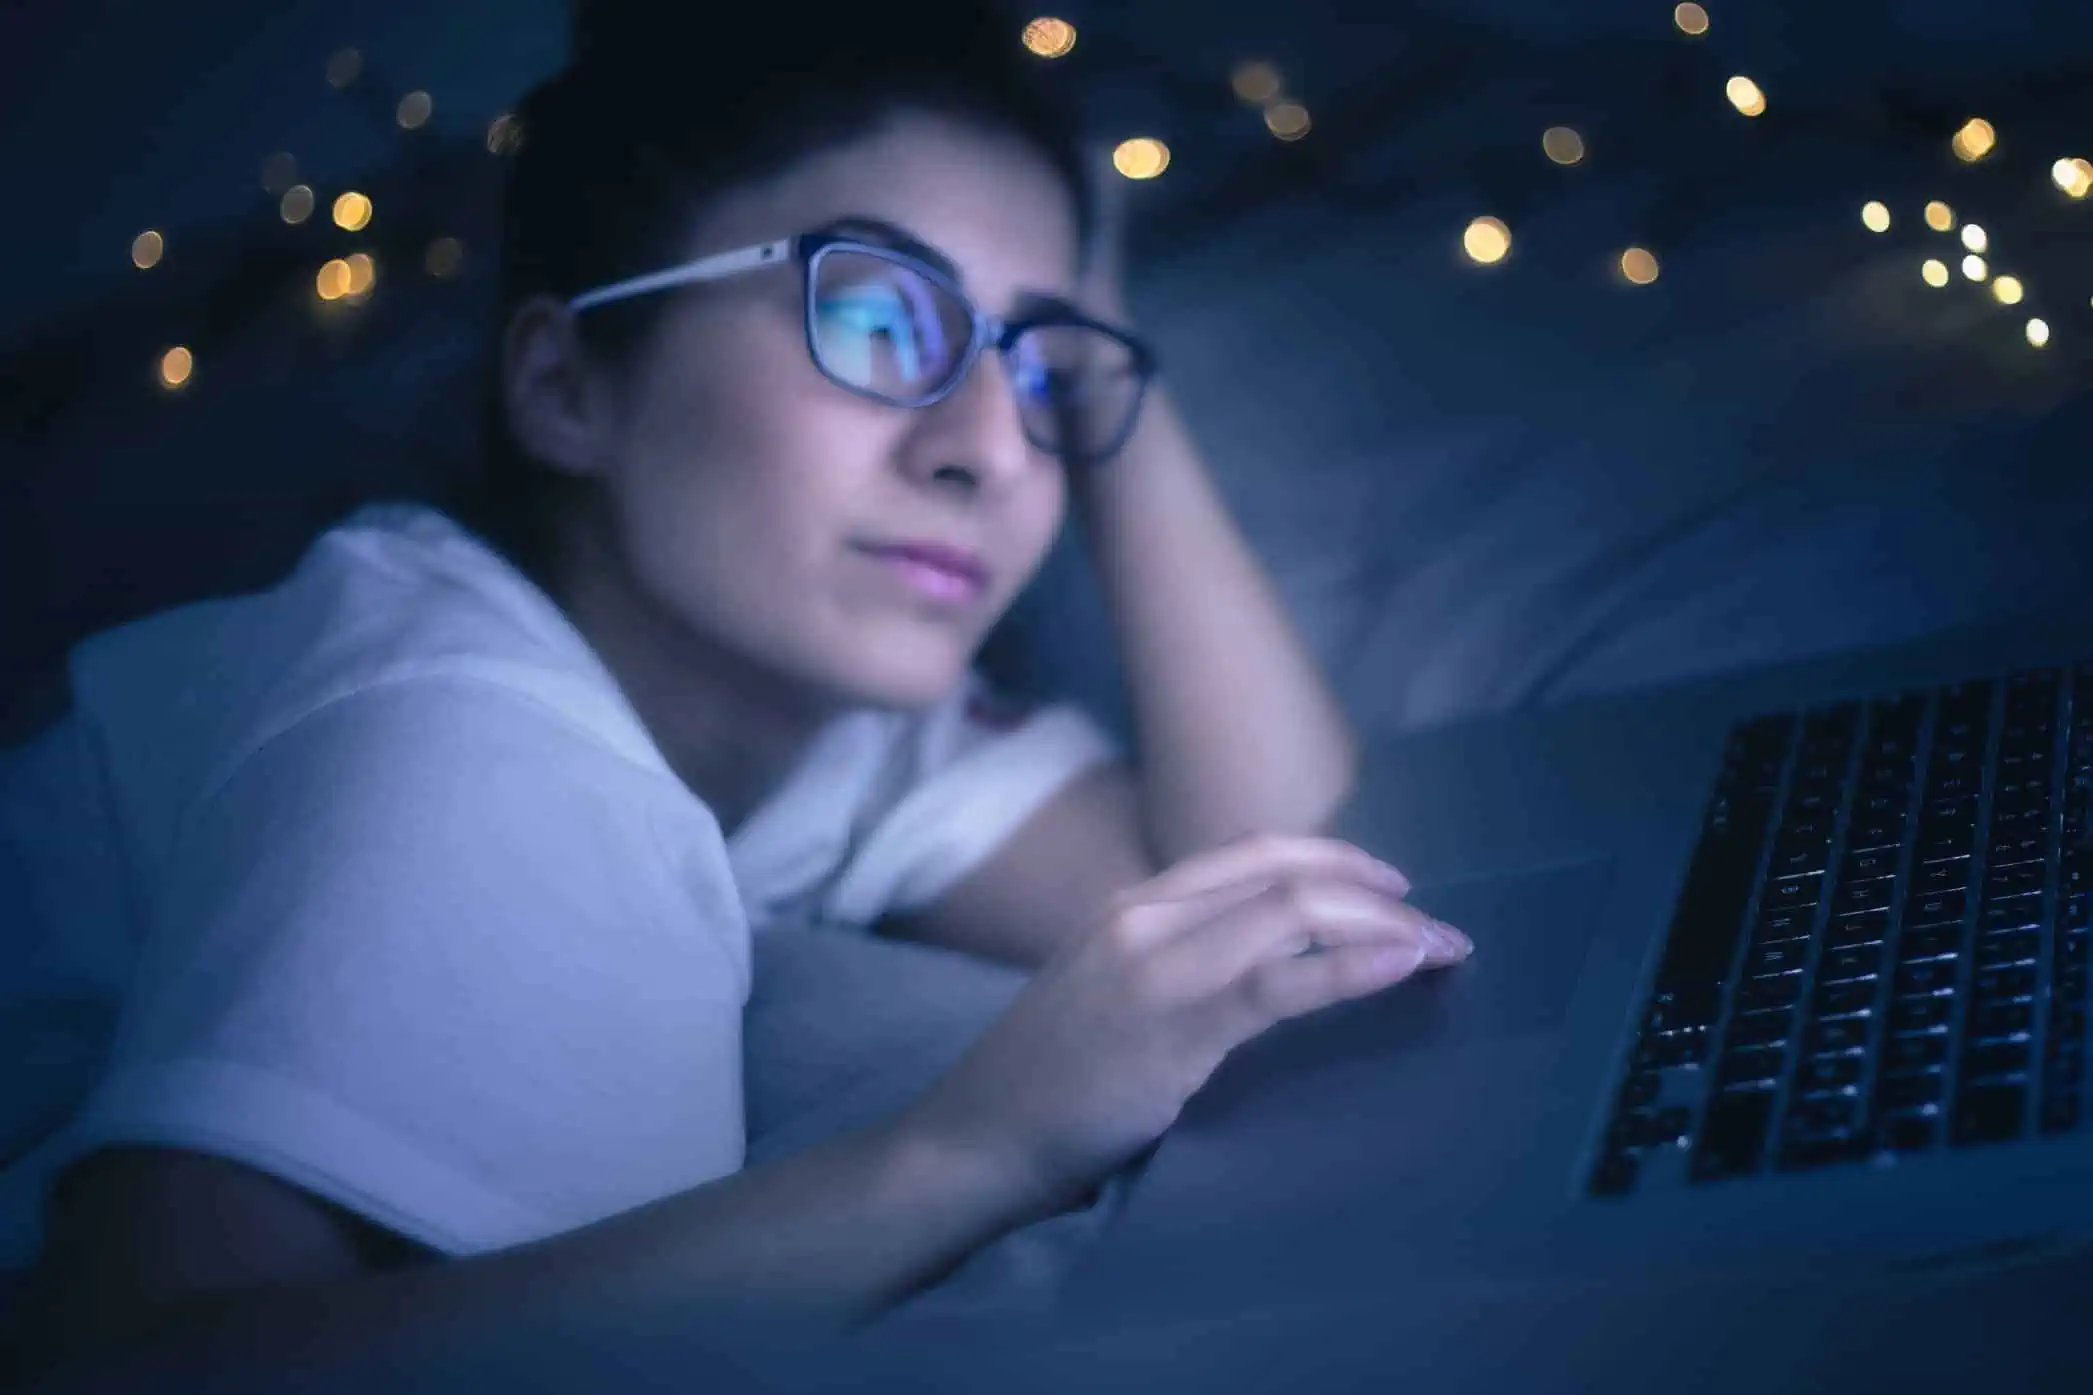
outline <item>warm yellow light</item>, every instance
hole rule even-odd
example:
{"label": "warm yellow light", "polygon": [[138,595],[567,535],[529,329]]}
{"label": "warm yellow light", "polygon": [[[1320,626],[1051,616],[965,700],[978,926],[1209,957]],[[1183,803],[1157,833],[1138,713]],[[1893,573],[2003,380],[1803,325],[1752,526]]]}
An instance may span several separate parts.
{"label": "warm yellow light", "polygon": [[1231,86],[1236,96],[1243,102],[1261,106],[1276,100],[1282,88],[1281,76],[1273,65],[1260,61],[1247,61],[1236,66],[1231,77]]}
{"label": "warm yellow light", "polygon": [[339,90],[353,83],[362,70],[363,62],[361,53],[354,46],[338,50],[329,60],[326,71],[328,82]]}
{"label": "warm yellow light", "polygon": [[1463,233],[1463,246],[1466,253],[1473,261],[1482,264],[1492,264],[1503,260],[1508,254],[1511,244],[1511,237],[1507,224],[1492,216],[1474,218]]}
{"label": "warm yellow light", "polygon": [[347,294],[353,296],[362,295],[369,291],[375,280],[375,266],[372,257],[366,253],[358,252],[346,258],[349,275]]}
{"label": "warm yellow light", "polygon": [[433,109],[433,100],[427,91],[417,90],[408,93],[400,99],[396,109],[396,122],[403,129],[417,129],[428,121]]}
{"label": "warm yellow light", "polygon": [[2038,348],[2046,346],[2050,338],[2050,330],[2047,322],[2039,318],[2031,318],[2026,325],[2026,336],[2030,344]]}
{"label": "warm yellow light", "polygon": [[1559,165],[1575,165],[1583,159],[1585,154],[1585,144],[1579,133],[1570,127],[1556,126],[1545,131],[1542,140],[1543,149],[1548,158]]}
{"label": "warm yellow light", "polygon": [[145,269],[153,267],[160,261],[164,251],[164,239],[158,231],[147,230],[135,236],[131,250],[132,259],[136,268]]}
{"label": "warm yellow light", "polygon": [[262,165],[261,180],[262,187],[271,194],[281,196],[297,180],[297,168],[295,158],[287,152],[278,152],[265,159]]}
{"label": "warm yellow light", "polygon": [[425,266],[429,274],[440,279],[446,279],[456,275],[462,267],[463,255],[462,243],[456,237],[444,236],[431,243],[425,255]]}
{"label": "warm yellow light", "polygon": [[1633,284],[1646,285],[1655,281],[1659,274],[1658,262],[1654,255],[1645,249],[1638,247],[1629,247],[1620,257],[1620,268],[1624,277]]}
{"label": "warm yellow light", "polygon": [[164,351],[158,362],[158,375],[162,386],[172,389],[181,387],[189,381],[193,374],[194,358],[190,350],[183,346],[175,346]]}
{"label": "warm yellow light", "polygon": [[2009,275],[2001,275],[1992,282],[1993,295],[2003,304],[2011,305],[2019,303],[2024,298],[2024,287],[2017,278]]}
{"label": "warm yellow light", "polygon": [[1297,140],[1306,135],[1311,128],[1311,120],[1308,112],[1299,102],[1281,101],[1267,107],[1265,111],[1265,121],[1272,134],[1283,140]]}
{"label": "warm yellow light", "polygon": [[1681,3],[1676,6],[1674,12],[1674,22],[1680,31],[1690,36],[1699,36],[1706,33],[1709,27],[1709,16],[1704,7],[1696,3]]}
{"label": "warm yellow light", "polygon": [[335,301],[348,294],[352,274],[348,263],[341,259],[334,259],[325,263],[316,275],[316,291],[323,301]]}
{"label": "warm yellow light", "polygon": [[1991,124],[1980,118],[1971,118],[1956,133],[1951,142],[1951,147],[1956,155],[1965,162],[1974,162],[1982,159],[1994,149],[1996,142],[1996,133]]}
{"label": "warm yellow light", "polygon": [[2083,199],[2093,192],[2093,162],[2083,158],[2061,158],[2052,166],[2052,177],[2057,186],[2072,199]]}
{"label": "warm yellow light", "polygon": [[1167,168],[1171,154],[1164,142],[1151,138],[1135,138],[1121,142],[1113,151],[1112,159],[1115,169],[1124,177],[1135,180],[1145,180],[1155,178]]}
{"label": "warm yellow light", "polygon": [[370,199],[361,193],[350,191],[338,196],[333,205],[332,216],[337,226],[351,232],[360,231],[370,222],[373,211]]}
{"label": "warm yellow light", "polygon": [[1946,264],[1938,259],[1927,259],[1922,265],[1922,276],[1927,285],[1937,288],[1945,287],[1950,281],[1950,271]]}
{"label": "warm yellow light", "polygon": [[315,204],[315,197],[309,186],[297,184],[286,191],[280,201],[280,213],[284,222],[291,224],[302,223],[312,214]]}
{"label": "warm yellow light", "polygon": [[1964,246],[1971,252],[1982,253],[1988,250],[1988,235],[1981,225],[1972,223],[1962,226],[1960,237]]}
{"label": "warm yellow light", "polygon": [[1076,30],[1072,24],[1062,19],[1053,17],[1039,17],[1027,23],[1022,33],[1022,42],[1029,51],[1040,58],[1057,59],[1071,52],[1076,42]]}
{"label": "warm yellow light", "polygon": [[1946,232],[1953,230],[1955,216],[1951,207],[1944,202],[1936,200],[1927,203],[1924,213],[1926,224],[1935,231]]}
{"label": "warm yellow light", "polygon": [[520,120],[512,113],[505,112],[492,119],[486,135],[486,148],[490,153],[498,155],[513,154],[521,145],[523,132]]}
{"label": "warm yellow light", "polygon": [[1983,282],[1989,274],[1987,265],[1982,257],[1971,253],[1962,260],[1962,271],[1969,280]]}
{"label": "warm yellow light", "polygon": [[1734,106],[1745,115],[1755,118],[1766,110],[1766,100],[1763,92],[1755,82],[1748,77],[1740,75],[1731,77],[1726,85],[1726,94]]}
{"label": "warm yellow light", "polygon": [[1891,225],[1891,214],[1886,205],[1879,201],[1870,201],[1863,206],[1861,215],[1864,225],[1871,231],[1878,233],[1886,232]]}

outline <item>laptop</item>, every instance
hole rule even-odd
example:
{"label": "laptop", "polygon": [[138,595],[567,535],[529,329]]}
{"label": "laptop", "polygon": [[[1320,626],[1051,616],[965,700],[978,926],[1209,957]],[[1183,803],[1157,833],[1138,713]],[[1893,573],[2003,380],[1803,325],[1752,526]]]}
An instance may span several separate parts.
{"label": "laptop", "polygon": [[1401,864],[1418,885],[1411,899],[1471,934],[1478,951],[1468,963],[1274,1028],[1231,1055],[1149,1157],[1119,1211],[1071,1272],[1061,1305],[1090,1328],[1360,1302],[1434,1274],[1576,1284],[1804,1273],[1867,1276],[1993,1265],[2067,1251],[2093,1238],[2093,1112],[2085,1074],[2093,875],[2093,604],[1908,645],[1449,727],[1380,745],[1335,832]]}

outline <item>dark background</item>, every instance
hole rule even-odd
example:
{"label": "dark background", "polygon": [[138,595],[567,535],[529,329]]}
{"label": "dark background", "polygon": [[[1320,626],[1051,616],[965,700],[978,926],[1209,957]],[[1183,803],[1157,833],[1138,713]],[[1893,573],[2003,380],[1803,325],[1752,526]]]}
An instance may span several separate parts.
{"label": "dark background", "polygon": [[[2093,200],[2069,201],[2048,175],[2057,157],[2093,154],[2093,24],[2068,0],[1710,3],[1711,32],[1689,40],[1651,0],[1411,4],[1139,0],[1059,6],[1080,34],[1064,64],[1103,139],[1156,135],[1174,155],[1162,178],[1131,187],[1135,302],[1237,513],[1361,721],[1389,729],[1911,633],[2087,590],[2093,291]],[[567,10],[554,0],[131,3],[34,0],[0,11],[0,445],[0,687],[21,696],[83,634],[174,603],[268,583],[326,522],[357,502],[413,490],[472,449],[472,378],[484,349],[499,155],[488,151],[488,122],[563,57]],[[1070,538],[1012,621],[998,659],[1017,680],[1119,702],[1097,599]],[[1994,266],[2025,281],[2027,301],[2009,309],[1957,273],[1944,291],[1920,283],[1921,258],[1964,254],[1918,216],[1932,197],[1987,227]],[[1228,86],[1234,64],[1271,61],[1315,122],[1306,139],[1282,143]],[[277,150],[293,153],[321,208],[301,227],[283,224],[260,167]],[[377,287],[355,306],[320,304],[313,272],[354,249],[376,255]],[[1460,230],[1480,213],[1512,224],[1513,256],[1491,268],[1461,256]],[[1995,124],[1999,147],[1973,166],[1950,154],[1949,137],[1972,114]],[[372,195],[377,215],[360,235],[332,227],[325,209],[347,187]],[[196,376],[178,393],[155,383],[159,352],[176,343],[196,351]],[[1542,158],[1541,130],[1571,124],[1590,151],[1574,169]],[[463,275],[431,278],[421,253],[440,234],[463,240]],[[1655,285],[1626,285],[1615,260],[1633,242],[1662,259]],[[1732,72],[1760,82],[1770,110],[1747,120],[1722,95]],[[435,102],[427,126],[401,131],[393,103],[417,87]],[[130,240],[147,227],[167,236],[160,266],[132,268]],[[326,61],[349,44],[364,57],[355,83],[330,86]],[[1871,197],[1892,207],[1890,232],[1869,234],[1858,212]],[[2030,314],[2052,327],[2046,350],[2026,342]]]}

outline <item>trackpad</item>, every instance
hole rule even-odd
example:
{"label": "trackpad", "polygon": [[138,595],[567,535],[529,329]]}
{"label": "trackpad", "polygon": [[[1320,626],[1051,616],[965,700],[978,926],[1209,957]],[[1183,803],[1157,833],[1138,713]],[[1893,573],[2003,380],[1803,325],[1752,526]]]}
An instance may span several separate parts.
{"label": "trackpad", "polygon": [[1452,1039],[1491,1038],[1553,1032],[1562,1027],[1590,949],[1599,911],[1614,869],[1610,857],[1416,890],[1409,900],[1468,934],[1477,947],[1469,961],[1448,970],[1420,975],[1383,996],[1390,1008],[1406,997],[1435,1022],[1441,1036]]}

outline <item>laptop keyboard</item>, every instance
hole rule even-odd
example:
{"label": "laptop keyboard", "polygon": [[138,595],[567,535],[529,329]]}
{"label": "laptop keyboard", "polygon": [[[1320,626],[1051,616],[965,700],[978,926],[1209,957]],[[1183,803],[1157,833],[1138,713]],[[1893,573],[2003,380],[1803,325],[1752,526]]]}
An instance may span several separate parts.
{"label": "laptop keyboard", "polygon": [[2093,663],[1752,719],[1734,729],[1588,1186],[1596,1195],[1626,1195],[1662,1174],[1690,1184],[2065,1133],[2081,1126],[2093,884]]}

